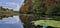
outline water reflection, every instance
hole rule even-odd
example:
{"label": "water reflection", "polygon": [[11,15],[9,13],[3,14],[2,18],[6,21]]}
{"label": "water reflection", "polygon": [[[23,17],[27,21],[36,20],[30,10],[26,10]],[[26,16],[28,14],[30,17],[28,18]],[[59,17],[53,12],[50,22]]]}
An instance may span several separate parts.
{"label": "water reflection", "polygon": [[2,15],[1,17],[0,15],[0,19],[4,18],[13,17],[13,15],[5,16],[7,15]]}
{"label": "water reflection", "polygon": [[12,16],[14,17],[10,17],[6,18],[7,17],[3,18],[2,19],[1,21],[0,19],[0,28],[23,28],[23,24],[19,18],[19,16]]}

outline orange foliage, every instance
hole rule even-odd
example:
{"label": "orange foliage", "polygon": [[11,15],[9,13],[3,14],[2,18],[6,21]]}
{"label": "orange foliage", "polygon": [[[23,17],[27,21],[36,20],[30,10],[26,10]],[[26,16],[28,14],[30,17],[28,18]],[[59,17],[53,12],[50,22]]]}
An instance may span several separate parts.
{"label": "orange foliage", "polygon": [[[25,1],[24,5],[22,5],[21,9],[20,7],[20,12],[26,14],[28,12],[30,5],[30,0],[25,0],[26,2]],[[20,16],[21,21],[25,24],[25,28],[29,28],[29,20],[27,16]]]}
{"label": "orange foliage", "polygon": [[21,7],[20,12],[25,13],[27,13],[30,6],[30,1],[28,0],[26,0],[25,4]]}

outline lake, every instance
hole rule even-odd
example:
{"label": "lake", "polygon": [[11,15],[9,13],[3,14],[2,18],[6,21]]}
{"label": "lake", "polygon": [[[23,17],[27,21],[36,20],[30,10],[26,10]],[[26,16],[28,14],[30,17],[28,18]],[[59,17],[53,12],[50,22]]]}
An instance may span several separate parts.
{"label": "lake", "polygon": [[16,16],[5,18],[5,17],[1,19],[3,20],[0,20],[0,28],[24,28],[23,25],[23,24],[19,18],[19,16],[18,15],[14,15]]}

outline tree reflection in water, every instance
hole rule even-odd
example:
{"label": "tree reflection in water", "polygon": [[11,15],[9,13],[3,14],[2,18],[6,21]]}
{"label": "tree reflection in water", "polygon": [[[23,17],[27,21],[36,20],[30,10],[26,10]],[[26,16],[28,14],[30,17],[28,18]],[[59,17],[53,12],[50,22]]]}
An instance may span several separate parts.
{"label": "tree reflection in water", "polygon": [[4,18],[13,17],[13,15],[7,16],[9,15],[5,16],[7,15],[4,15],[0,16],[1,21],[3,17]]}

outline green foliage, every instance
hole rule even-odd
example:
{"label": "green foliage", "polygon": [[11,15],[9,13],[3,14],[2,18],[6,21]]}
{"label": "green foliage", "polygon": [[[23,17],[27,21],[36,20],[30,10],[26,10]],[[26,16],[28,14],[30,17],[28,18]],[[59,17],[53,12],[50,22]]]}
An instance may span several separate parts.
{"label": "green foliage", "polygon": [[49,26],[56,27],[60,27],[60,21],[50,20],[39,20],[37,21],[31,21],[33,22],[35,26],[40,25],[41,25],[44,26],[42,25]]}
{"label": "green foliage", "polygon": [[9,12],[13,11],[13,9],[5,8],[4,9],[1,5],[0,7],[0,12]]}
{"label": "green foliage", "polygon": [[[33,2],[32,5],[33,5],[34,14],[42,14],[43,13],[43,14],[46,14],[46,10],[48,15],[52,15],[52,14],[60,14],[60,2],[58,1],[58,3],[56,5],[51,5],[47,10],[45,6],[45,0],[34,0],[32,1]],[[48,10],[49,9],[49,10]]]}
{"label": "green foliage", "polygon": [[39,14],[46,12],[44,11],[46,11],[45,6],[44,0],[33,0],[33,5],[32,3],[34,12],[36,14],[40,13]]}
{"label": "green foliage", "polygon": [[[42,17],[43,15],[42,14],[46,14],[46,12],[49,12],[47,13],[48,15],[45,15],[45,17],[44,17],[43,20],[36,21],[34,22],[35,25],[43,25],[44,22],[44,18],[49,18],[50,17],[51,18],[51,20],[46,20],[47,22],[46,22],[46,26],[60,27],[60,23],[59,23],[60,22],[60,16],[52,16],[53,14],[60,14],[60,0],[58,2],[56,5],[51,5],[51,6],[50,5],[48,9],[46,9],[46,7],[45,7],[45,0],[33,0],[32,6],[33,4],[34,16],[36,19],[37,17]],[[41,19],[41,18],[38,18]],[[48,17],[48,16],[50,16]],[[38,16],[39,15],[39,16]],[[42,16],[41,16],[42,15]],[[40,22],[40,23],[39,23]],[[50,24],[51,23],[51,24]]]}
{"label": "green foliage", "polygon": [[0,9],[2,9],[2,6],[0,6]]}
{"label": "green foliage", "polygon": [[49,9],[48,14],[60,14],[60,4],[56,4],[58,5],[49,6],[51,7],[49,8],[50,10]]}

